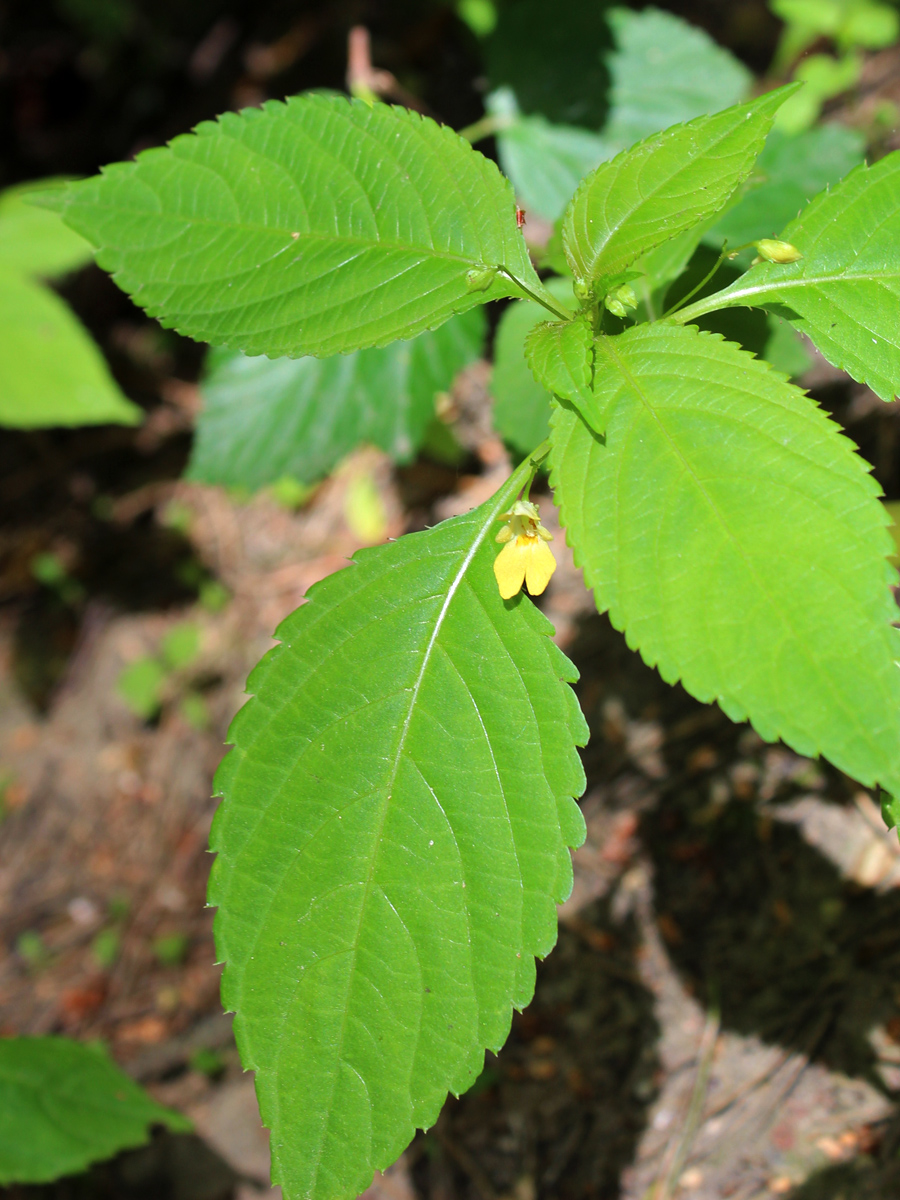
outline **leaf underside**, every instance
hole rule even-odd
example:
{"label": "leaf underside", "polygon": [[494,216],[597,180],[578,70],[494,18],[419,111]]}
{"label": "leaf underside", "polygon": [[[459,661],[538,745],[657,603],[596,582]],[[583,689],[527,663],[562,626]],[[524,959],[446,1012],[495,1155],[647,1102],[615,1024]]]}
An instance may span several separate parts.
{"label": "leaf underside", "polygon": [[900,658],[891,585],[897,574],[885,561],[891,550],[877,484],[840,430],[803,393],[734,345],[692,328],[647,324],[597,342],[594,390],[606,420],[606,444],[601,443],[570,408],[558,407],[553,420],[552,480],[566,530],[598,605],[669,684],[679,681],[703,702],[716,700],[733,720],[750,719],[765,740],[783,739],[802,754],[823,754],[857,780],[895,790],[900,782]]}
{"label": "leaf underside", "polygon": [[792,89],[782,88],[753,101],[667,129],[600,166],[584,180],[569,205],[563,221],[563,241],[567,259],[575,275],[589,280],[617,275],[655,247],[688,230],[721,209],[752,168],[777,111]]}
{"label": "leaf underside", "polygon": [[157,1104],[110,1060],[102,1049],[58,1037],[0,1038],[0,1184],[47,1182],[85,1169],[90,1163],[108,1158],[121,1149],[147,1143],[153,1124],[164,1124],[174,1130],[188,1130],[191,1124],[178,1114]]}
{"label": "leaf underside", "polygon": [[508,1032],[512,1007],[526,1005],[534,987],[534,956],[547,954],[556,939],[555,903],[571,888],[570,847],[583,839],[583,820],[572,798],[584,785],[575,745],[587,732],[569,687],[575,671],[548,638],[549,625],[525,596],[502,602],[492,573],[496,519],[518,490],[514,479],[485,506],[431,530],[358,555],[353,565],[322,582],[278,631],[281,642],[253,672],[247,686],[254,695],[231,726],[234,748],[221,766],[217,786],[224,798],[211,837],[217,856],[211,883],[225,1004],[237,1013],[235,1027],[244,1066],[255,1069],[263,1119],[272,1130],[273,1176],[289,1197],[352,1198],[401,1152],[416,1128],[433,1123],[448,1090],[460,1093],[478,1077],[485,1047],[499,1049]]}
{"label": "leaf underside", "polygon": [[236,351],[216,351],[211,371],[202,386],[203,409],[198,420],[188,478],[208,483],[259,488],[287,475],[309,484],[325,477],[341,458],[366,441],[383,449],[400,463],[414,456],[434,415],[436,394],[449,389],[458,371],[480,356],[485,328],[483,310],[478,308],[452,318],[436,331],[423,333],[413,340],[325,359],[247,357]]}
{"label": "leaf underside", "polygon": [[754,267],[721,294],[720,306],[749,304],[772,307],[812,340],[827,359],[888,401],[894,399],[900,387],[900,152],[894,152],[870,167],[860,165],[835,187],[818,195],[780,235],[803,251],[803,258],[790,265],[762,263]]}
{"label": "leaf underside", "polygon": [[494,165],[448,128],[408,110],[313,94],[221,116],[161,148],[142,152],[133,163],[113,164],[99,176],[69,186],[64,195],[64,219],[98,247],[98,262],[154,317],[196,339],[269,356],[331,355],[411,337],[487,300],[521,293],[499,275],[485,292],[469,290],[469,271],[502,265],[533,290],[542,291],[516,223],[513,190]]}

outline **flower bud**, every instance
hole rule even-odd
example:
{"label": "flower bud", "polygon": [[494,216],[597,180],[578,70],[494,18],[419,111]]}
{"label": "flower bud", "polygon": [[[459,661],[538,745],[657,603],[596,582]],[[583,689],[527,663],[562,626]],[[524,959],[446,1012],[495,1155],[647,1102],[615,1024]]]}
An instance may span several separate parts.
{"label": "flower bud", "polygon": [[761,239],[753,243],[761,259],[769,262],[785,264],[796,262],[803,257],[801,253],[795,246],[788,242],[774,239]]}
{"label": "flower bud", "polygon": [[467,290],[470,292],[477,292],[486,291],[492,284],[497,274],[497,267],[493,266],[486,266],[478,268],[474,268],[468,271],[466,278]]}
{"label": "flower bud", "polygon": [[633,288],[627,284],[623,284],[608,294],[604,301],[605,307],[613,314],[623,319],[627,317],[629,309],[636,309],[637,301]]}

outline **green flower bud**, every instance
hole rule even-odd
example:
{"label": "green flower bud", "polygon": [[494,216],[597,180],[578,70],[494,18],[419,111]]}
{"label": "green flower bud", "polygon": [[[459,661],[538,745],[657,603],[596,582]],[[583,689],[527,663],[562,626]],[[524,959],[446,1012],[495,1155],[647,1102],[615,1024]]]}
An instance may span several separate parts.
{"label": "green flower bud", "polygon": [[637,299],[632,287],[627,284],[623,284],[609,293],[604,300],[605,307],[615,315],[623,319],[627,317],[629,309],[634,310],[637,306]]}
{"label": "green flower bud", "polygon": [[582,278],[576,278],[573,284],[573,291],[576,298],[582,301],[586,301],[590,299],[592,294],[592,288],[590,283],[586,280]]}
{"label": "green flower bud", "polygon": [[493,266],[487,266],[479,268],[474,268],[468,271],[466,278],[467,288],[468,292],[478,292],[485,291],[492,285],[497,274],[497,267]]}
{"label": "green flower bud", "polygon": [[795,246],[788,242],[774,239],[761,239],[753,243],[761,259],[769,262],[785,264],[794,262],[803,257],[801,253]]}

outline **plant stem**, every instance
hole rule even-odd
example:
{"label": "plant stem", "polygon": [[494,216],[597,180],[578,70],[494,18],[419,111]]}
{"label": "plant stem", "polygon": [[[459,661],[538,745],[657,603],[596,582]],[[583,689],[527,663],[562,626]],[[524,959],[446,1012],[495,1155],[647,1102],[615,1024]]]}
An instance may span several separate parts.
{"label": "plant stem", "polygon": [[485,138],[500,132],[514,124],[514,118],[504,115],[487,115],[458,131],[459,135],[473,144]]}
{"label": "plant stem", "polygon": [[573,320],[573,313],[556,308],[530,289],[520,281],[505,267],[499,266],[497,270],[508,278],[527,295],[550,312],[559,319],[567,322]]}
{"label": "plant stem", "polygon": [[691,298],[705,286],[714,276],[722,264],[728,256],[727,243],[727,238],[723,245],[721,253],[711,269],[696,286],[670,308],[663,313],[661,319],[669,316],[683,308]]}

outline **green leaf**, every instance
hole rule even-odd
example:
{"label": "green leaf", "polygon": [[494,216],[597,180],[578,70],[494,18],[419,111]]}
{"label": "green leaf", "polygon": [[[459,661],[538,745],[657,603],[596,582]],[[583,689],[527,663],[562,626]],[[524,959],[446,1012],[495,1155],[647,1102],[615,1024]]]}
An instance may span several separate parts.
{"label": "green leaf", "polygon": [[659,133],[601,166],[585,179],[567,209],[563,226],[564,250],[575,276],[590,280],[617,275],[657,246],[696,225],[721,208],[751,170],[777,110],[793,89],[791,84],[752,101]]}
{"label": "green leaf", "polygon": [[575,126],[552,124],[540,115],[524,116],[520,114],[512,90],[503,87],[486,98],[490,115],[509,123],[496,134],[500,164],[514,186],[518,198],[528,213],[553,222],[561,216],[580,181],[600,163],[610,158],[620,148],[601,136]]}
{"label": "green leaf", "polygon": [[598,339],[594,389],[606,420],[606,443],[602,444],[570,408],[558,407],[554,417],[551,479],[567,533],[599,608],[670,684],[679,681],[702,702],[716,701],[733,720],[750,719],[762,737],[784,740],[802,754],[822,754],[863,784],[881,783],[896,794],[900,780],[900,635],[891,625],[897,613],[890,587],[897,575],[886,560],[892,549],[878,487],[849,441],[815,404],[768,367],[720,338],[691,329],[658,324],[637,326],[619,336]]}
{"label": "green leaf", "polygon": [[361,443],[372,442],[398,461],[408,461],[418,449],[434,416],[436,394],[450,388],[456,373],[481,354],[485,328],[482,308],[456,316],[435,331],[423,333],[413,340],[326,359],[249,358],[235,351],[213,351],[211,369],[202,388],[204,406],[198,422],[188,477],[202,482],[258,488],[287,475],[309,484],[326,476],[339,460]]}
{"label": "green leaf", "polygon": [[838,182],[863,160],[865,142],[861,133],[831,122],[794,136],[789,136],[776,129],[771,132],[743,195],[735,205],[726,211],[704,238],[707,243],[720,248],[725,238],[734,247],[765,237],[774,237],[795,217],[811,198],[823,189]]}
{"label": "green leaf", "polygon": [[[496,167],[453,131],[408,110],[313,94],[221,116],[161,148],[145,151],[133,162],[112,165],[100,176],[67,187],[64,202],[65,220],[98,247],[97,261],[154,317],[196,339],[269,356],[331,355],[411,337],[485,301],[522,292],[492,268],[503,267],[534,292],[543,292],[516,222],[513,191]],[[487,272],[484,289],[471,287],[468,275]]]}
{"label": "green leaf", "polygon": [[32,428],[107,423],[136,424],[142,411],[127,401],[118,389],[99,350],[66,305],[50,289],[10,272],[0,272],[0,326],[4,330],[3,347],[0,357],[0,425],[19,428]]}
{"label": "green leaf", "polygon": [[86,264],[93,258],[92,248],[84,239],[67,227],[59,215],[44,208],[38,208],[28,202],[30,196],[39,195],[47,188],[59,188],[63,181],[45,180],[38,184],[30,183],[7,189],[0,194],[0,270],[51,277],[64,274]]}
{"label": "green leaf", "polygon": [[[548,436],[551,401],[549,393],[535,378],[524,357],[525,340],[532,328],[547,317],[546,309],[532,301],[518,301],[507,306],[499,323],[494,344],[494,357],[490,388],[494,400],[493,423],[500,435],[517,451],[527,455]],[[546,286],[556,301],[571,308],[576,306],[570,279],[550,279]]]}
{"label": "green leaf", "polygon": [[729,52],[716,44],[704,31],[673,15],[653,8],[638,12],[616,7],[609,14],[617,49],[607,59],[611,78],[610,115],[602,135],[621,149],[672,125],[734,105],[745,97],[752,81],[751,73]]}
{"label": "green leaf", "polygon": [[82,1170],[93,1162],[110,1157],[122,1149],[147,1143],[152,1125],[163,1124],[176,1131],[191,1129],[188,1120],[155,1102],[111,1061],[99,1046],[82,1044],[59,1037],[0,1038],[0,1112],[0,1184],[47,1182]]}
{"label": "green leaf", "polygon": [[573,799],[585,782],[575,747],[588,733],[567,682],[576,672],[547,636],[551,627],[525,596],[501,601],[492,570],[498,514],[508,507],[527,477],[527,462],[485,506],[434,528],[358,554],[352,565],[313,587],[307,603],[279,627],[281,645],[264,658],[247,683],[254,696],[236,717],[216,786],[225,798],[214,823],[212,846],[218,853],[211,882],[225,1006],[236,1011],[235,1030],[244,1066],[254,1069],[263,1119],[272,1131],[273,1177],[290,1200],[353,1198],[404,1149],[416,1127],[434,1123],[448,1090],[460,1094],[480,1075],[485,1047],[498,1049],[509,1031],[511,1007],[524,1007],[534,990],[534,955],[546,955],[556,939],[555,903],[572,886],[569,847],[583,840],[584,823]]}
{"label": "green leaf", "polygon": [[487,71],[492,88],[511,87],[524,113],[541,114],[551,122],[599,129],[606,118],[609,71],[604,61],[605,55],[613,46],[605,11],[605,0],[569,0],[563,5],[548,4],[545,0],[518,0],[501,5],[497,25],[485,44]]}
{"label": "green leaf", "polygon": [[791,265],[759,263],[724,291],[682,310],[674,319],[685,323],[706,312],[734,305],[766,306],[789,319],[796,328],[807,335],[829,361],[872,389],[883,399],[892,400],[900,389],[900,324],[897,319],[900,282],[900,152],[894,152],[870,167],[861,165],[829,192],[822,193],[779,235],[802,251],[803,258]]}
{"label": "green leaf", "polygon": [[577,318],[565,323],[543,322],[533,327],[526,337],[524,350],[527,363],[539,384],[550,394],[570,402],[591,427],[601,433],[592,386],[594,346],[593,334],[587,319]]}

